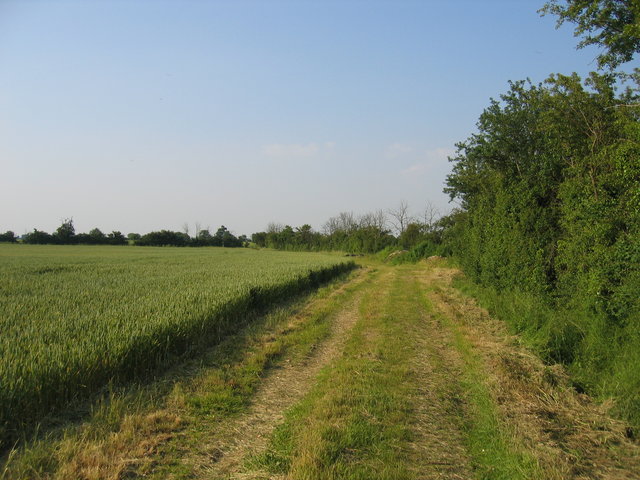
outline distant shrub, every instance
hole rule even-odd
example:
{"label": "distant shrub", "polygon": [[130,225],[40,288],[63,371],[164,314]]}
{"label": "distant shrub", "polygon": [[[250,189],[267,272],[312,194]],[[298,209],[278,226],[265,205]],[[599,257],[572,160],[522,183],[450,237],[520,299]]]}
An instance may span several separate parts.
{"label": "distant shrub", "polygon": [[13,231],[6,231],[5,233],[1,234],[0,235],[0,242],[5,243],[16,243],[17,241],[18,240]]}
{"label": "distant shrub", "polygon": [[55,243],[53,236],[46,232],[35,229],[34,228],[33,232],[28,233],[23,236],[23,242],[27,244],[51,244]]}
{"label": "distant shrub", "polygon": [[190,242],[190,237],[185,233],[166,230],[161,230],[148,233],[144,235],[138,240],[135,243],[135,245],[144,246],[187,246]]}

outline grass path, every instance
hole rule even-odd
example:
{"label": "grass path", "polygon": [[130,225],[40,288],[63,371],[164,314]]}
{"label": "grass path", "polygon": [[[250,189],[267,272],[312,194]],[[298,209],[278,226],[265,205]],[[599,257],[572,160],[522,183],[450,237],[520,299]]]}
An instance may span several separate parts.
{"label": "grass path", "polygon": [[464,401],[459,382],[452,380],[461,378],[463,370],[460,356],[453,346],[453,339],[449,330],[445,328],[439,320],[424,303],[423,288],[413,268],[404,274],[411,283],[412,289],[405,298],[405,310],[415,315],[420,314],[420,328],[414,329],[415,355],[413,365],[416,375],[415,391],[412,399],[415,406],[416,426],[416,435],[413,445],[414,454],[412,460],[414,466],[415,478],[424,479],[432,478],[463,479],[473,478],[470,456],[467,451],[460,413]]}
{"label": "grass path", "polygon": [[625,425],[606,416],[606,408],[575,392],[561,367],[545,365],[510,335],[504,326],[451,286],[451,279],[459,273],[440,260],[396,267],[372,263],[349,276],[346,282],[333,284],[249,324],[245,329],[191,364],[180,367],[154,385],[114,395],[102,407],[96,408],[93,423],[65,435],[63,439],[19,453],[15,464],[0,473],[0,480],[15,478],[96,480],[133,478],[172,479],[428,480],[435,479],[640,479],[640,445],[629,436]]}
{"label": "grass path", "polygon": [[269,436],[275,425],[284,419],[284,412],[302,398],[310,389],[321,369],[335,359],[343,350],[345,341],[358,318],[357,306],[363,292],[359,292],[349,299],[333,317],[327,337],[302,358],[295,361],[289,359],[273,368],[256,391],[249,408],[240,416],[219,425],[214,434],[195,452],[189,452],[187,462],[197,466],[193,473],[200,478],[250,478],[255,475],[237,475],[244,459],[253,452],[266,448]]}
{"label": "grass path", "polygon": [[457,271],[437,263],[385,268],[361,299],[360,315],[345,344],[344,354],[325,367],[306,396],[285,413],[282,424],[278,416],[267,450],[257,446],[231,478],[344,479],[624,479],[640,478],[640,447],[625,436],[625,426],[607,416],[604,409],[574,391],[558,366],[545,366],[506,332],[503,324],[491,318],[470,299],[451,288],[451,280]]}
{"label": "grass path", "polygon": [[458,383],[452,380],[460,376],[461,362],[452,345],[451,334],[441,326],[426,306],[422,285],[415,275],[416,266],[388,269],[379,278],[377,285],[361,298],[360,316],[345,346],[344,355],[327,367],[305,399],[286,414],[284,423],[277,427],[267,452],[256,454],[244,474],[257,466],[270,475],[255,478],[272,478],[277,475],[285,478],[314,479],[334,478],[357,479],[456,479],[473,478],[471,459],[468,453],[460,413],[460,404],[463,400]]}

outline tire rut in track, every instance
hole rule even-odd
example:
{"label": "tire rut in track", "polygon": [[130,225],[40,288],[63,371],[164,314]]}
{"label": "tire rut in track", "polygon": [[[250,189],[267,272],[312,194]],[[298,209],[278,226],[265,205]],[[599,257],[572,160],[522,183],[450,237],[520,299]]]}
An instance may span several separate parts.
{"label": "tire rut in track", "polygon": [[[467,452],[464,435],[461,430],[459,409],[461,400],[460,392],[456,390],[457,383],[455,379],[461,376],[461,359],[452,344],[451,332],[442,325],[435,316],[424,310],[424,306],[419,303],[418,296],[414,295],[410,300],[413,304],[412,308],[421,317],[420,328],[411,333],[416,353],[411,368],[416,381],[416,387],[413,400],[415,407],[413,428],[414,440],[411,445],[412,469],[417,479],[424,480],[447,479],[468,479],[473,477],[470,457]],[[421,283],[415,272],[408,280]]]}
{"label": "tire rut in track", "polygon": [[342,353],[348,334],[358,319],[358,310],[363,291],[358,291],[339,312],[333,314],[331,332],[328,338],[318,345],[306,359],[298,363],[286,362],[271,370],[256,393],[247,412],[240,417],[232,419],[219,425],[210,444],[204,445],[194,462],[196,478],[209,479],[233,479],[266,478],[262,475],[241,472],[243,461],[248,455],[259,453],[266,448],[271,434],[276,425],[282,423],[286,411],[303,397],[311,388],[321,369]]}

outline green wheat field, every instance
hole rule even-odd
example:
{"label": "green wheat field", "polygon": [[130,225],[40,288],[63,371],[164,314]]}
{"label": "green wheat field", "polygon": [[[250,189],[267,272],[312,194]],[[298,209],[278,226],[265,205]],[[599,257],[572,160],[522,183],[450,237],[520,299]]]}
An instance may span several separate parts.
{"label": "green wheat field", "polygon": [[353,264],[336,255],[290,253],[248,249],[201,248],[196,249],[115,247],[0,245],[0,443],[18,439],[26,426],[33,425],[56,408],[99,391],[109,383],[145,376],[176,358],[215,343],[242,321],[243,315],[313,286],[351,268]]}

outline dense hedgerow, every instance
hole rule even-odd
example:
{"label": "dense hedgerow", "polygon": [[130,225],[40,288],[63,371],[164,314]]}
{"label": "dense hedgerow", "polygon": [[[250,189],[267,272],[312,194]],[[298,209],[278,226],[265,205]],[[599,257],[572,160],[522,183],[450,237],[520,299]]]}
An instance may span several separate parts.
{"label": "dense hedgerow", "polygon": [[640,97],[638,88],[618,94],[614,76],[593,74],[584,82],[576,75],[555,75],[543,84],[512,83],[510,91],[489,106],[480,117],[477,133],[460,145],[446,191],[461,202],[463,208],[451,237],[453,249],[468,276],[485,288],[483,295],[493,310],[531,338],[549,361],[567,364],[580,387],[603,398],[615,398],[617,411],[640,427],[640,300]]}

